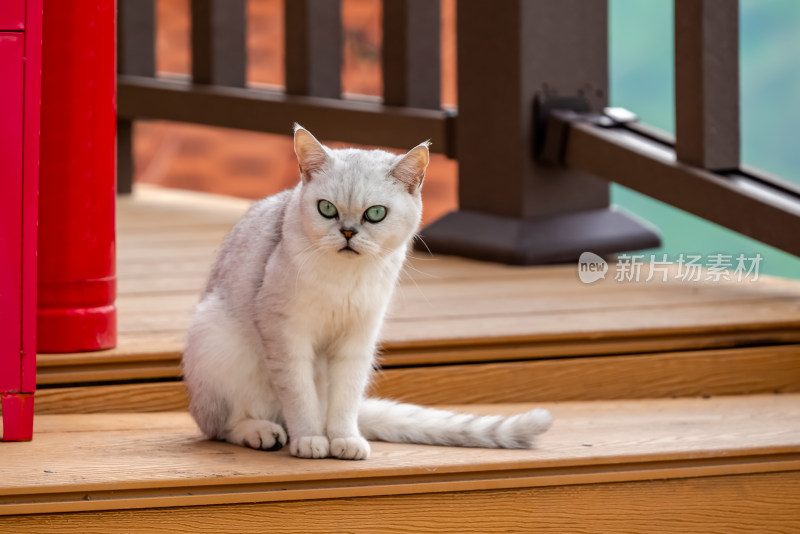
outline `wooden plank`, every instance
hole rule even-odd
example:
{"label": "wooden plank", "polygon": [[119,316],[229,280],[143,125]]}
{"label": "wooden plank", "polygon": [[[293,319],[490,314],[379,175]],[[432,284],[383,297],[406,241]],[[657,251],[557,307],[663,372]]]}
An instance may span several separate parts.
{"label": "wooden plank", "polygon": [[182,382],[170,382],[166,383],[154,383],[75,387],[48,389],[39,389],[36,394],[35,414],[76,414],[99,413],[184,411],[188,409],[188,396]]}
{"label": "wooden plank", "polygon": [[[412,321],[434,321],[439,319],[468,320],[475,318],[502,317],[512,320],[525,318],[536,319],[540,316],[554,314],[573,314],[577,316],[606,311],[644,313],[667,313],[677,310],[714,307],[735,309],[744,306],[775,306],[786,309],[788,321],[800,320],[792,311],[795,305],[800,304],[800,296],[787,292],[781,295],[764,292],[708,291],[677,288],[661,292],[652,290],[611,292],[607,294],[595,292],[569,294],[535,293],[522,288],[514,295],[515,283],[505,287],[498,282],[497,293],[491,293],[492,284],[472,284],[455,298],[447,292],[430,291],[414,288],[402,288],[392,304],[387,320],[389,324]],[[118,302],[121,314],[127,318],[132,329],[136,329],[134,323],[141,319],[159,322],[163,328],[183,330],[186,326],[181,316],[191,311],[199,299],[205,284],[205,279],[193,277],[200,284],[194,289],[187,284],[192,278],[187,277],[183,283],[176,279],[170,288],[170,277],[162,281],[144,280],[138,283],[124,286],[128,294],[123,294]],[[688,322],[677,317],[673,322],[677,325]],[[748,317],[741,317],[741,321],[748,321]],[[161,285],[162,291],[153,291]]]}
{"label": "wooden plank", "polygon": [[[191,306],[199,300],[202,290],[208,277],[204,273],[200,275],[186,274],[180,276],[173,274],[166,274],[159,277],[155,276],[137,280],[130,277],[125,277],[118,283],[117,293],[119,300],[131,296],[165,296],[176,297],[184,295],[193,299]],[[165,299],[164,302],[174,302],[175,298]]]}
{"label": "wooden plank", "polygon": [[118,203],[118,215],[134,214],[144,207],[153,208],[159,206],[172,213],[197,213],[201,210],[218,213],[232,209],[244,212],[251,205],[252,201],[235,197],[192,191],[165,188],[150,184],[137,184],[134,197],[123,199]]}
{"label": "wooden plank", "polygon": [[[388,347],[430,347],[446,345],[457,346],[476,344],[547,341],[594,338],[625,337],[645,338],[651,335],[705,333],[709,335],[736,330],[764,331],[771,327],[800,328],[799,304],[792,300],[755,299],[751,301],[728,303],[709,303],[681,309],[641,309],[571,311],[547,313],[493,314],[466,316],[423,316],[400,319],[390,318],[385,325],[381,343]],[[119,332],[144,334],[161,331],[185,332],[189,325],[190,308],[181,313],[177,312],[129,314],[121,308]]]}
{"label": "wooden plank", "polygon": [[59,384],[77,384],[114,382],[136,380],[157,380],[167,378],[175,378],[181,376],[182,372],[179,362],[165,358],[165,361],[153,364],[139,363],[133,365],[89,366],[53,368],[48,368],[47,372],[37,376],[38,385]]}
{"label": "wooden plank", "polygon": [[593,339],[604,339],[612,337],[634,337],[645,338],[655,335],[680,335],[706,333],[710,336],[737,330],[762,331],[777,327],[789,329],[798,327],[798,304],[776,301],[757,301],[721,307],[713,305],[697,306],[684,309],[667,309],[645,313],[638,310],[591,311],[584,313],[566,312],[533,316],[490,316],[467,320],[443,317],[433,321],[426,319],[403,321],[390,321],[384,329],[383,343],[388,346],[410,348],[449,345],[453,347],[472,344],[527,342],[534,340],[554,342],[558,340]]}
{"label": "wooden plank", "polygon": [[372,395],[422,404],[463,403],[529,402],[579,400],[651,398],[677,396],[727,395],[774,392],[800,392],[800,346],[794,346],[678,352],[625,356],[615,356],[460,365],[384,369],[373,377]]}
{"label": "wooden plank", "polygon": [[[561,266],[557,274],[539,273],[535,270],[515,276],[496,276],[450,277],[436,276],[418,268],[414,263],[409,263],[401,276],[394,301],[396,305],[421,303],[428,306],[437,301],[467,301],[477,299],[486,302],[512,297],[536,303],[548,298],[547,306],[558,305],[563,309],[569,304],[577,302],[584,308],[588,306],[618,306],[641,305],[634,299],[643,300],[655,307],[674,303],[677,299],[700,301],[737,298],[762,298],[768,296],[800,296],[800,283],[773,284],[746,280],[737,283],[736,279],[709,282],[684,282],[672,279],[665,283],[657,280],[623,283],[610,280],[589,286],[582,284],[575,275],[575,269],[568,266]],[[139,282],[143,289],[154,278],[178,278],[190,272],[196,281],[196,292],[200,294],[212,261],[221,242],[193,243],[188,238],[186,244],[166,239],[158,243],[133,247],[122,244],[125,250],[120,254],[128,268],[126,279],[131,286]],[[159,268],[162,262],[171,267],[177,266],[180,270],[172,273],[172,268]],[[618,298],[610,299],[611,294]]]}
{"label": "wooden plank", "polygon": [[710,534],[782,532],[800,533],[800,501],[800,477],[797,472],[593,485],[374,497],[276,503],[58,514],[13,516],[4,519],[1,525],[11,532],[48,533],[52,531],[86,533],[157,531],[238,534],[268,525],[285,533],[330,533],[333,525],[346,525],[347,532],[357,534],[402,532],[472,534],[511,532],[545,534],[573,534],[577,532],[631,533],[640,532],[669,534],[702,532]]}
{"label": "wooden plank", "polygon": [[[800,392],[800,345],[697,351],[532,361],[387,368],[375,374],[369,396],[394,399],[421,404],[467,403],[549,402],[573,400],[620,399]],[[188,397],[182,382],[170,382],[40,389],[37,393],[36,412],[40,414],[71,413],[151,412],[188,409]]]}
{"label": "wooden plank", "polygon": [[[571,340],[538,343],[519,340],[509,343],[466,344],[457,346],[417,347],[385,346],[382,351],[381,362],[384,367],[475,362],[512,361],[541,358],[640,353],[708,348],[800,343],[800,331],[793,329],[749,332],[720,332],[715,334],[657,335],[647,338],[619,338]],[[120,346],[106,351],[65,354],[38,354],[38,383],[43,384],[60,384],[93,381],[115,381],[146,378],[176,378],[186,335],[182,332],[153,332],[142,335],[124,333],[119,336]]]}
{"label": "wooden plank", "polygon": [[[266,453],[202,439],[187,413],[138,414],[38,415],[32,443],[3,445],[4,475],[0,481],[0,514],[77,511],[312,499],[515,488],[786,471],[800,469],[800,395],[757,396],[548,404],[557,422],[532,451],[451,448],[375,443],[369,462],[310,461],[291,458],[286,451]],[[473,405],[466,408],[473,413],[513,413],[533,407],[529,404],[513,405]]]}
{"label": "wooden plank", "polygon": [[647,338],[631,338],[617,337],[546,341],[540,342],[521,340],[505,343],[498,342],[453,346],[408,347],[387,345],[383,347],[380,357],[381,364],[386,367],[476,362],[509,361],[549,358],[622,354],[644,354],[654,352],[768,345],[790,344],[800,342],[800,334],[794,329],[754,332],[720,332],[716,333],[655,335]]}
{"label": "wooden plank", "polygon": [[[677,281],[637,283],[613,283],[585,286],[575,279],[573,269],[561,266],[559,277],[537,276],[534,270],[524,277],[428,279],[411,271],[400,283],[389,316],[395,320],[423,317],[470,315],[514,314],[522,312],[569,311],[632,308],[662,308],[719,302],[737,302],[767,300],[800,300],[800,282],[769,283],[765,280],[757,282],[683,283]],[[189,298],[184,294],[192,291],[199,296],[205,283],[205,271],[189,265],[202,262],[202,258],[182,262],[168,258],[159,259],[162,250],[175,250],[175,244],[164,243],[150,250],[151,262],[162,267],[146,274],[144,263],[136,263],[140,272],[126,276],[126,287],[132,296],[121,300],[120,305],[131,310],[138,310],[151,305],[152,299],[159,299],[170,309],[178,309],[184,305],[170,306],[171,300]],[[179,283],[181,279],[186,280],[173,291],[163,289],[163,297],[149,295],[154,280]],[[188,281],[194,281],[195,287],[188,285]]]}

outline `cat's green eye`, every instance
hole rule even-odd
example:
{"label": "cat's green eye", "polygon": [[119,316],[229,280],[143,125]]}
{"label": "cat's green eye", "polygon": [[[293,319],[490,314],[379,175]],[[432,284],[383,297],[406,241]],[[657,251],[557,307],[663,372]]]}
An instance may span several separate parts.
{"label": "cat's green eye", "polygon": [[364,214],[365,219],[370,222],[375,223],[382,221],[386,216],[387,211],[386,207],[377,205],[368,208]]}
{"label": "cat's green eye", "polygon": [[338,210],[330,201],[322,199],[317,203],[318,210],[321,215],[326,218],[334,218],[338,216]]}

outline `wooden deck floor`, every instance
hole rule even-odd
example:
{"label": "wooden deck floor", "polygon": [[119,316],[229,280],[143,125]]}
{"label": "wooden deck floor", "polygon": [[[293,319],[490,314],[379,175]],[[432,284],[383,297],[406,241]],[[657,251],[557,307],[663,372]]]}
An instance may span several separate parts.
{"label": "wooden deck floor", "polygon": [[[598,354],[616,354],[778,344],[800,341],[800,282],[762,277],[756,282],[683,282],[674,278],[667,282],[618,282],[613,279],[613,265],[606,280],[588,286],[578,281],[577,266],[511,267],[446,257],[435,257],[417,252],[407,266],[382,337],[384,367],[470,362],[502,361]],[[58,384],[141,378],[178,377],[179,361],[190,312],[197,300],[214,255],[226,233],[249,206],[249,202],[230,198],[141,186],[133,197],[120,199],[118,210],[119,346],[114,350],[74,354],[40,354],[39,359],[39,384]]]}
{"label": "wooden deck floor", "polygon": [[800,532],[800,282],[762,277],[756,282],[617,282],[610,278],[592,285],[581,284],[575,266],[522,268],[415,254],[404,277],[383,336],[382,370],[374,377],[373,394],[426,404],[455,405],[474,413],[511,413],[538,404],[552,409],[556,423],[532,451],[498,451],[374,443],[372,458],[365,462],[309,461],[204,440],[187,414],[179,362],[187,321],[221,238],[248,207],[247,201],[143,187],[119,203],[119,345],[116,349],[84,354],[40,354],[34,441],[0,444],[0,532],[119,532],[152,531],[231,532],[277,530],[284,532],[369,532],[754,532]]}
{"label": "wooden deck floor", "polygon": [[[512,267],[415,252],[404,274],[382,336],[382,372],[375,377],[373,393],[423,403],[527,402],[800,391],[800,282],[761,276],[756,282],[683,282],[673,277],[667,282],[645,281],[646,268],[639,283],[614,281],[613,265],[606,279],[588,286],[579,281],[576,266]],[[187,324],[216,251],[227,232],[251,204],[247,201],[141,185],[132,197],[120,199],[118,207],[119,346],[112,350],[73,354],[39,354],[37,411],[41,413],[180,410],[186,407],[186,396],[180,381],[180,358]],[[414,387],[422,379],[427,387]]]}

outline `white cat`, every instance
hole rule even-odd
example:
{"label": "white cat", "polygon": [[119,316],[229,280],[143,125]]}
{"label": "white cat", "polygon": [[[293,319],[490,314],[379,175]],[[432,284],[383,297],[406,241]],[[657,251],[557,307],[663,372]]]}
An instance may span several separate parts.
{"label": "white cat", "polygon": [[551,416],[543,409],[509,417],[466,415],[363,397],[373,366],[379,331],[407,251],[421,219],[421,188],[429,158],[426,142],[400,157],[381,150],[332,150],[322,145],[306,130],[295,124],[294,142],[302,179],[295,188],[257,202],[229,234],[219,254],[203,296],[194,313],[183,360],[184,379],[191,397],[190,411],[206,436],[257,449],[275,450],[289,442],[291,455],[306,458],[366,459],[371,449],[365,439],[474,447],[530,448],[535,436],[550,427]]}

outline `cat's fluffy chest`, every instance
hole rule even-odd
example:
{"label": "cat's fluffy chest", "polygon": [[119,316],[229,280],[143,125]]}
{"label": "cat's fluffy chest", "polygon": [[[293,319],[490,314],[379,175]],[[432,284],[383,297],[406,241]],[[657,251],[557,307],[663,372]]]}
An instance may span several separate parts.
{"label": "cat's fluffy chest", "polygon": [[364,326],[380,322],[392,295],[400,266],[395,259],[384,259],[383,263],[371,262],[365,265],[355,258],[350,261],[343,257],[341,262],[320,262],[310,266],[305,266],[295,286],[290,302],[291,309],[290,314],[301,318],[305,322],[322,333],[347,331],[353,327]]}
{"label": "cat's fluffy chest", "polygon": [[[257,321],[282,338],[311,347],[317,355],[327,357],[340,351],[374,355],[373,349],[351,351],[350,348],[372,346],[391,298],[399,267],[393,268],[396,258],[389,264],[359,263],[359,258],[342,258],[342,261],[310,261],[303,263],[277,262],[283,269],[268,269],[256,302]],[[280,250],[279,257],[286,250]]]}

